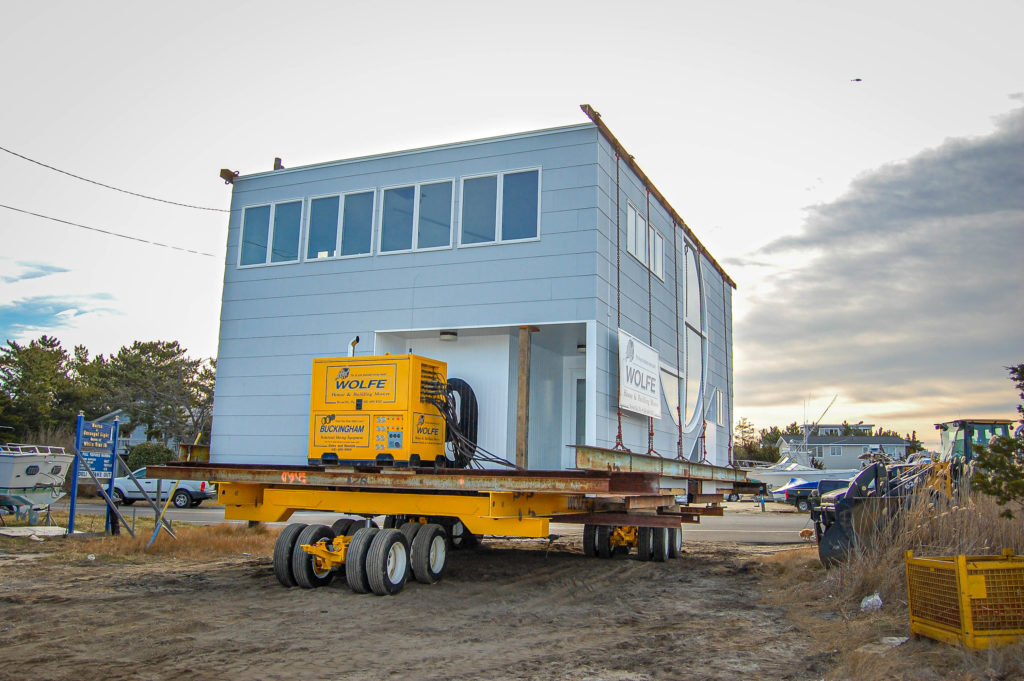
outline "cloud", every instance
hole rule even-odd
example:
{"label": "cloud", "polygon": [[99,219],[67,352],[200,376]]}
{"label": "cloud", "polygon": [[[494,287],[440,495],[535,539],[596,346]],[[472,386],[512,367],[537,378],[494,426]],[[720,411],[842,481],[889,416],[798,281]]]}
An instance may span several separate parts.
{"label": "cloud", "polygon": [[92,314],[116,312],[110,308],[98,306],[96,302],[112,300],[113,296],[103,293],[78,297],[52,296],[39,296],[17,300],[5,305],[0,305],[0,338],[15,339],[38,333],[50,334],[59,328],[71,326],[79,317]]}
{"label": "cloud", "polygon": [[[803,255],[801,264],[781,272],[750,301],[751,312],[738,321],[736,342],[747,361],[737,367],[738,403],[755,407],[798,402],[811,391],[841,392],[845,402],[879,406],[878,414],[906,415],[922,413],[931,403],[939,420],[958,402],[965,416],[1012,416],[1013,392],[1003,366],[1024,362],[1024,154],[1024,107],[998,119],[996,131],[985,137],[949,140],[902,163],[878,168],[859,177],[839,200],[810,208],[802,234],[778,239],[751,256],[752,260]],[[871,414],[832,414],[857,419]],[[1000,403],[1008,413],[992,409]]]}
{"label": "cloud", "polygon": [[61,267],[44,263],[17,261],[16,265],[24,269],[16,274],[0,277],[0,281],[7,283],[15,283],[21,281],[41,278],[55,274],[71,272],[71,270]]}

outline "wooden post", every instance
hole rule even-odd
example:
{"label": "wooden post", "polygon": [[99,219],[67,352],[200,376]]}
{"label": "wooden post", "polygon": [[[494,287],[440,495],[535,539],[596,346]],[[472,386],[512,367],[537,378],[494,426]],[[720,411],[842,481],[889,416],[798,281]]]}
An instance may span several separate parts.
{"label": "wooden post", "polygon": [[530,395],[531,343],[531,333],[539,331],[538,327],[526,326],[519,326],[518,380],[517,418],[516,435],[516,465],[524,469],[528,468],[529,399]]}

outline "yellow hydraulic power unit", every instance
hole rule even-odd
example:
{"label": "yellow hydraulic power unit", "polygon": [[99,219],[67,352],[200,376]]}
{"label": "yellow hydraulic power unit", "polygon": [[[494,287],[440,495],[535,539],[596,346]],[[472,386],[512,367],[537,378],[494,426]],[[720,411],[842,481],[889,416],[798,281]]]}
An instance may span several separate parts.
{"label": "yellow hydraulic power unit", "polygon": [[446,399],[447,363],[410,354],[361,357],[319,358],[313,361],[308,459],[311,465],[332,465],[336,464],[401,466],[444,465],[446,436],[445,422],[439,407]]}

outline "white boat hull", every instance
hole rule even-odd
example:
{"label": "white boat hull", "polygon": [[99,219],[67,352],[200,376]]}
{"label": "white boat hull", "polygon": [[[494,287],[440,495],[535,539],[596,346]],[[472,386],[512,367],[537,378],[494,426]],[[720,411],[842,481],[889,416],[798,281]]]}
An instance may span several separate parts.
{"label": "white boat hull", "polygon": [[64,452],[63,448],[25,445],[1,445],[0,450],[0,506],[45,506],[62,497],[64,493],[62,488],[74,457]]}

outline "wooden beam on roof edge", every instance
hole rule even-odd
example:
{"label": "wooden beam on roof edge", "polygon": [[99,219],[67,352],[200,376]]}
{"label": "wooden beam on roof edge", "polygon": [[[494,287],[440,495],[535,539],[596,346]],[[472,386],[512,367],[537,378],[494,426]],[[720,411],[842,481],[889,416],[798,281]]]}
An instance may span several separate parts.
{"label": "wooden beam on roof edge", "polygon": [[710,261],[713,266],[724,278],[731,287],[736,289],[737,285],[697,237],[681,217],[645,174],[635,161],[634,157],[627,151],[602,120],[601,115],[588,104],[583,104],[579,107],[597,127],[600,132],[616,151],[619,156],[641,180],[647,189],[657,200],[684,232],[687,237],[692,241],[699,252]]}

